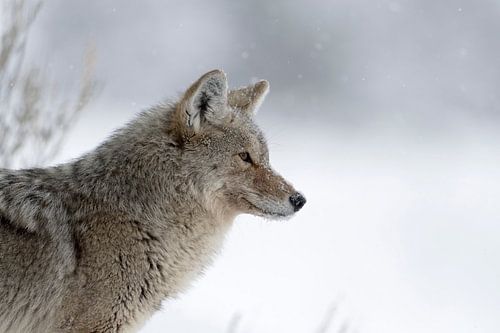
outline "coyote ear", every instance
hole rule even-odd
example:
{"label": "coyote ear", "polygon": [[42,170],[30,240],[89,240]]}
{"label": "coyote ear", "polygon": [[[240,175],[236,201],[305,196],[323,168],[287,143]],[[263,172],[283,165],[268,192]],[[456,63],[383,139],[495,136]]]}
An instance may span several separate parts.
{"label": "coyote ear", "polygon": [[269,91],[269,82],[265,80],[262,80],[252,85],[245,87],[230,91],[228,97],[228,102],[231,107],[237,108],[241,110],[250,114],[255,114],[264,100],[266,96]]}
{"label": "coyote ear", "polygon": [[202,127],[205,122],[214,123],[220,123],[228,114],[227,102],[228,88],[226,76],[224,72],[220,70],[214,70],[205,74],[188,89],[182,98],[181,109],[179,110],[182,114],[182,118],[187,127],[192,128],[196,133]]}

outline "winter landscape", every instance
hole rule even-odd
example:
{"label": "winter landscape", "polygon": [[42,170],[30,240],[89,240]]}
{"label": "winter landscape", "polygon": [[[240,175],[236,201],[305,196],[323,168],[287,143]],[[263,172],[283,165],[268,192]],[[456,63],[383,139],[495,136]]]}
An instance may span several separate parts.
{"label": "winter landscape", "polygon": [[271,83],[271,91],[256,117],[267,135],[273,167],[305,194],[309,203],[294,218],[284,221],[268,221],[247,215],[238,217],[220,254],[210,269],[182,296],[165,304],[140,332],[268,333],[275,332],[455,333],[495,332],[500,324],[500,266],[498,262],[500,255],[500,171],[499,60],[500,4],[493,1],[348,1],[156,1],[128,2],[116,1],[52,1],[43,4],[31,30],[25,62],[39,65],[67,93],[80,81],[83,55],[90,46],[95,52],[94,76],[100,88],[75,120],[52,163],[66,162],[90,150],[137,113],[170,98],[175,98],[205,71],[222,67],[234,88],[265,78]]}

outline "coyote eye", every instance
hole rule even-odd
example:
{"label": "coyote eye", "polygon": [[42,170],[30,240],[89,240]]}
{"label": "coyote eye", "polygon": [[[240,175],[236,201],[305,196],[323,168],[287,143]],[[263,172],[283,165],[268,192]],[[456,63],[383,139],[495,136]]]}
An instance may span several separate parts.
{"label": "coyote eye", "polygon": [[241,152],[243,153],[239,153],[239,157],[245,162],[249,163],[253,163],[249,153],[247,152]]}

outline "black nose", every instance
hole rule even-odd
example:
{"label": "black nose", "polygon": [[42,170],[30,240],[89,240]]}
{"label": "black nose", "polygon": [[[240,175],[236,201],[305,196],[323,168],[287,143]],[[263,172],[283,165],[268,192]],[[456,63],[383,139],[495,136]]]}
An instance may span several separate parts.
{"label": "black nose", "polygon": [[299,211],[304,205],[306,202],[306,201],[305,197],[301,194],[297,192],[296,194],[291,195],[289,199],[293,207],[295,212]]}

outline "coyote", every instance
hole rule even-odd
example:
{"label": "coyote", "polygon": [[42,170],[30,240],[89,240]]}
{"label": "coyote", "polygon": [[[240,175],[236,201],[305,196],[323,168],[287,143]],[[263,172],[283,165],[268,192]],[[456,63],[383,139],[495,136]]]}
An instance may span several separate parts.
{"label": "coyote", "polygon": [[158,106],[142,113],[90,153],[69,163],[44,169],[8,170],[0,169],[0,332],[135,332],[160,306],[162,301],[179,294],[201,273],[221,247],[224,236],[238,214],[247,213],[273,219],[289,217],[303,207],[307,200],[270,167],[267,147],[263,134],[255,124],[253,117],[269,90],[269,82],[262,81],[240,89],[228,90],[226,75],[219,69],[205,74],[188,89],[177,102]]}

